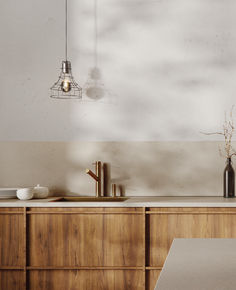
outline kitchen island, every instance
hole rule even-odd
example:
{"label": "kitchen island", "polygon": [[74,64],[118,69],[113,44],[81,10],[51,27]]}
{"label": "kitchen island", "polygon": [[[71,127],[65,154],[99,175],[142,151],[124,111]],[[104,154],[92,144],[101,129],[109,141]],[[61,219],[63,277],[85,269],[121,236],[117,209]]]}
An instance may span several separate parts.
{"label": "kitchen island", "polygon": [[236,253],[234,249],[236,248],[236,239],[175,239],[173,242],[165,263],[157,284],[154,290],[207,290],[211,289],[218,290],[234,290],[236,283],[235,268],[236,270]]}
{"label": "kitchen island", "polygon": [[121,290],[126,289],[135,290],[154,289],[158,277],[161,271],[172,242],[174,238],[236,238],[236,200],[217,197],[139,197],[120,202],[73,202],[57,201],[56,197],[46,200],[32,200],[28,201],[8,200],[0,202],[0,276],[0,289],[18,290],[48,290],[80,289],[87,290]]}

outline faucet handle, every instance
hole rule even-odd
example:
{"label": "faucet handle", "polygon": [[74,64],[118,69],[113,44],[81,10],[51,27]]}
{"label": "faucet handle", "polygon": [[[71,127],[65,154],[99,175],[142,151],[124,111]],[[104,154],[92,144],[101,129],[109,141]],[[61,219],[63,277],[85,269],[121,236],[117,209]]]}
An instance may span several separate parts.
{"label": "faucet handle", "polygon": [[98,183],[99,179],[99,176],[98,176],[91,171],[90,169],[86,169],[86,173],[90,175],[91,177],[95,179],[95,181],[97,181]]}

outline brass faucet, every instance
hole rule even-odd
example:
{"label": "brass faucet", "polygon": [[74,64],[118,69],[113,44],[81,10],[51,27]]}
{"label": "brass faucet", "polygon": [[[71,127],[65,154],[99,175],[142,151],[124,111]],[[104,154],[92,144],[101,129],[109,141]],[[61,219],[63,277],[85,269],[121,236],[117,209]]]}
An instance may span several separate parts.
{"label": "brass faucet", "polygon": [[101,172],[102,166],[101,161],[96,161],[95,164],[96,170],[96,174],[91,171],[90,169],[86,169],[86,173],[90,175],[91,177],[95,179],[96,183],[96,197],[101,197],[102,195],[101,196],[102,182],[102,176]]}

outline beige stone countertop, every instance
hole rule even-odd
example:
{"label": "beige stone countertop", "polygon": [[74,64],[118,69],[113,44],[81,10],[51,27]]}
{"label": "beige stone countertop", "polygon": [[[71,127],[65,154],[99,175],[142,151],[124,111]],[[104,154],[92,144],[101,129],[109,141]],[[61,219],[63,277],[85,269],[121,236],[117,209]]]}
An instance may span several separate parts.
{"label": "beige stone countertop", "polygon": [[60,201],[56,201],[59,198],[53,197],[46,199],[34,199],[26,201],[22,201],[17,199],[0,199],[0,207],[236,207],[236,198],[231,198],[227,199],[222,197],[200,197],[202,196],[194,197],[179,197],[175,196],[161,197],[147,197],[128,197],[128,199],[124,201],[118,202],[82,202]]}
{"label": "beige stone countertop", "polygon": [[173,242],[157,283],[154,290],[236,290],[236,277],[235,273],[236,263],[236,254],[235,250],[236,244],[236,239],[175,239]]}

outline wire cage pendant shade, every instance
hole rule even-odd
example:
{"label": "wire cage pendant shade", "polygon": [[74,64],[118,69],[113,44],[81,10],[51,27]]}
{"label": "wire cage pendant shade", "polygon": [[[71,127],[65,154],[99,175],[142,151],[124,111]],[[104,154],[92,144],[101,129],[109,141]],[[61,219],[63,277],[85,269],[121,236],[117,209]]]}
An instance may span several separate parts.
{"label": "wire cage pendant shade", "polygon": [[59,78],[51,88],[51,98],[62,99],[82,99],[82,89],[76,82],[73,77],[71,69],[71,65],[70,61],[63,61],[62,64],[61,72]]}
{"label": "wire cage pendant shade", "polygon": [[51,98],[60,99],[82,99],[82,89],[73,78],[71,66],[71,62],[67,60],[67,45],[68,47],[67,41],[68,37],[67,26],[67,17],[68,19],[67,12],[67,6],[68,8],[67,1],[69,0],[65,0],[65,58],[66,60],[62,62],[61,72],[59,78],[50,89],[51,93],[50,96]]}

